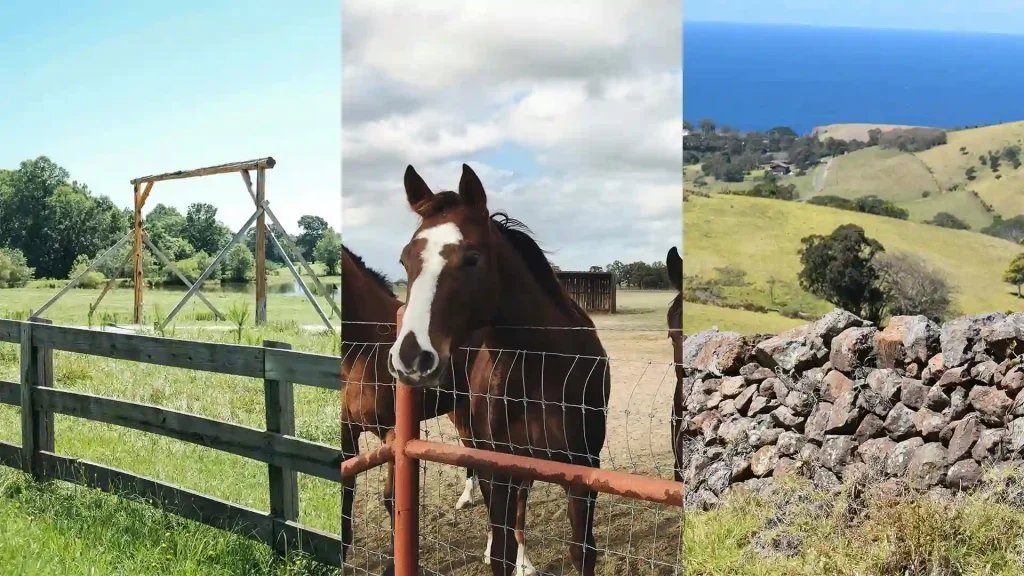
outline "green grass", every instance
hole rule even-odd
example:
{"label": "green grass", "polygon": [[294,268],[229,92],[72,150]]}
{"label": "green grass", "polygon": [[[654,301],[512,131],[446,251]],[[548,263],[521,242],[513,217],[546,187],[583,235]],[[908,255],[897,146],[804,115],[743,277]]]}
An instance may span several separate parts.
{"label": "green grass", "polygon": [[693,303],[684,302],[683,311],[684,315],[683,324],[685,333],[690,334],[709,329],[715,325],[722,331],[734,331],[743,334],[768,333],[777,333],[807,322],[769,313],[759,313]]}
{"label": "green grass", "polygon": [[[27,315],[29,310],[36,310],[57,293],[65,283],[56,281],[37,281],[24,288],[3,290],[0,300],[0,317],[11,317],[18,314]],[[88,325],[88,309],[100,295],[100,289],[73,288],[45,312],[45,317],[61,325]],[[271,289],[268,293],[268,321],[294,322],[301,324],[322,324],[319,316],[305,297],[276,294]],[[131,325],[134,293],[131,287],[117,287],[107,293],[94,316],[94,323],[99,324],[105,315],[120,325]],[[169,313],[185,294],[185,290],[166,290],[146,287],[143,298],[143,324],[151,326],[156,319]],[[194,295],[172,322],[179,326],[204,326],[216,323],[208,307]],[[255,295],[221,291],[212,286],[212,290],[202,289],[203,294],[225,315],[233,304],[247,302],[254,309]],[[325,298],[317,297],[321,308],[330,316],[332,312]],[[277,276],[267,283],[271,286],[287,281]],[[327,277],[323,281],[338,284],[338,277]],[[225,321],[220,323],[226,326],[231,324]]]}
{"label": "green grass", "polygon": [[[950,230],[922,224],[790,202],[720,195],[709,198],[692,197],[684,210],[686,275],[713,278],[717,267],[731,266],[746,270],[747,286],[726,289],[727,301],[736,304],[744,301],[779,308],[795,308],[814,314],[826,311],[832,306],[800,290],[798,284],[800,238],[813,234],[828,234],[841,224],[851,223],[862,226],[870,237],[877,239],[889,251],[912,252],[942,271],[957,291],[957,304],[963,313],[974,313],[1024,309],[1024,303],[1014,295],[1012,288],[1001,281],[1001,274],[1021,248],[1013,243],[973,232]],[[776,303],[769,302],[768,279],[776,278]]]}
{"label": "green grass", "polygon": [[885,494],[875,488],[856,492],[851,485],[837,495],[824,494],[799,481],[783,483],[777,493],[768,496],[732,495],[718,510],[688,513],[684,534],[685,572],[688,576],[812,576],[823,574],[853,574],[954,576],[991,576],[1020,574],[1024,567],[1024,509],[1020,505],[1020,480],[1005,483],[1005,475],[993,474],[985,487],[956,501],[941,501],[903,490]]}
{"label": "green grass", "polygon": [[[0,483],[0,574],[33,573],[55,574],[86,573],[90,565],[96,565],[96,574],[283,574],[303,566],[272,565],[267,547],[251,544],[238,537],[149,510],[145,506],[56,482],[36,488],[19,472],[4,469]],[[56,451],[128,471],[257,509],[268,510],[267,470],[262,463],[155,435],[58,415],[55,422]],[[264,427],[263,383],[252,379],[90,357],[57,351],[53,354],[56,387],[160,406],[258,428]],[[298,437],[337,446],[339,431],[337,392],[296,385],[295,404]],[[338,533],[339,493],[337,484],[300,474],[300,522],[330,533]],[[270,327],[260,330],[246,329],[242,343],[257,343],[265,339],[291,342],[296,349],[326,354],[336,353],[336,340],[333,336],[309,334],[294,328]],[[0,409],[0,440],[20,444],[20,409],[3,405]],[[0,379],[18,381],[19,351],[14,344],[0,344]],[[234,335],[227,332],[204,332],[200,339],[232,343]],[[19,291],[4,290],[4,297]]]}

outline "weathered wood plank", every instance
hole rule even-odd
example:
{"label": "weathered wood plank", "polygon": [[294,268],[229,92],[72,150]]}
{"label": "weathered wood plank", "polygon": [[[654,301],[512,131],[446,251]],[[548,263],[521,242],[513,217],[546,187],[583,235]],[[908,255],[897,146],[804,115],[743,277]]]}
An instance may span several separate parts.
{"label": "weathered wood plank", "polygon": [[33,326],[33,340],[36,345],[77,353],[165,366],[257,378],[263,378],[263,349],[259,347],[199,342],[149,336],[121,334],[68,327],[42,326]]}
{"label": "weathered wood plank", "polygon": [[0,380],[0,404],[3,404],[19,406],[21,405],[21,393],[20,384],[12,382],[4,381]]}
{"label": "weathered wood plank", "polygon": [[267,349],[265,353],[265,378],[319,387],[332,390],[339,390],[341,378],[341,358],[336,356],[323,355],[287,350]]}
{"label": "weathered wood plank", "polygon": [[296,438],[154,406],[112,399],[79,392],[41,388],[36,390],[38,402],[44,409],[58,413],[138,430],[164,436],[294,470],[340,483],[341,451],[333,447]]}
{"label": "weathered wood plank", "polygon": [[339,537],[294,523],[282,521],[262,512],[127,472],[77,459],[43,452],[41,460],[47,476],[121,496],[133,496],[182,517],[270,545],[279,550],[302,551],[317,561],[332,566],[341,567],[341,548]]}
{"label": "weathered wood plank", "polygon": [[[291,382],[269,379],[265,379],[264,384],[266,427],[268,432],[290,436],[295,436],[294,403],[293,388]],[[288,521],[297,521],[299,516],[299,498],[298,479],[296,471],[271,464],[268,468],[270,515]],[[290,349],[290,344],[281,342],[264,341],[264,347],[272,349]]]}
{"label": "weathered wood plank", "polygon": [[10,320],[0,319],[0,342],[19,343],[21,334],[21,322]]}
{"label": "weathered wood plank", "polygon": [[188,178],[263,168],[271,169],[276,165],[276,161],[271,157],[230,163],[195,169],[178,171],[142,177],[131,180],[131,184],[136,185],[143,183]]}
{"label": "weathered wood plank", "polygon": [[22,462],[21,447],[15,445],[0,441],[0,465],[18,469],[22,469]]}

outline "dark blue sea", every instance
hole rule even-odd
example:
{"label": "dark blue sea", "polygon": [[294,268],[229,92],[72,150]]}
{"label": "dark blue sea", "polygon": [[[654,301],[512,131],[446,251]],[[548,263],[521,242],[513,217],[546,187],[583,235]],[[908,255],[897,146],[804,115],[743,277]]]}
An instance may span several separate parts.
{"label": "dark blue sea", "polygon": [[741,130],[763,130],[776,126],[788,126],[800,133],[810,132],[815,126],[834,123],[861,122],[949,127],[990,124],[1024,119],[1024,36],[787,26],[684,22],[684,118],[694,123],[706,117]]}

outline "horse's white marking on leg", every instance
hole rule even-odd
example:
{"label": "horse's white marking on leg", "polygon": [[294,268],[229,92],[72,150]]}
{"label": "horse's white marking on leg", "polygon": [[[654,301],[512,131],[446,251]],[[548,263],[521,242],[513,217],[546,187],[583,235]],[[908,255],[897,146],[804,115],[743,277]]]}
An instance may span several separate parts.
{"label": "horse's white marking on leg", "polygon": [[532,576],[538,573],[527,556],[525,544],[520,543],[518,547],[516,563],[516,572],[517,576]]}
{"label": "horse's white marking on leg", "polygon": [[463,239],[462,233],[454,223],[447,223],[423,230],[414,238],[426,240],[426,244],[420,254],[423,265],[420,274],[408,289],[408,299],[400,333],[390,351],[393,366],[402,373],[416,378],[419,374],[415,366],[405,366],[400,357],[399,350],[406,335],[412,333],[421,350],[431,352],[438,357],[429,339],[429,327],[432,307],[440,275],[446,262],[442,253],[445,247],[461,243]]}
{"label": "horse's white marking on leg", "polygon": [[493,542],[493,531],[488,531],[488,537],[486,547],[483,556],[483,563],[489,565],[491,562],[490,558],[491,554],[491,550]]}
{"label": "horse's white marking on leg", "polygon": [[479,487],[479,480],[474,476],[466,479],[464,490],[457,502],[455,508],[461,510],[473,506],[482,502],[482,494]]}

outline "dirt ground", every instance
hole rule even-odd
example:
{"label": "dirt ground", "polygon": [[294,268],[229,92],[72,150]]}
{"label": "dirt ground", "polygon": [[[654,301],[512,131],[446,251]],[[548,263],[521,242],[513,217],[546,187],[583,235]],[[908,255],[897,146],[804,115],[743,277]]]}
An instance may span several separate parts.
{"label": "dirt ground", "polygon": [[[619,314],[593,316],[610,361],[612,389],[608,410],[608,434],[602,453],[602,468],[667,479],[673,478],[669,425],[674,376],[665,316],[672,292],[619,292]],[[598,498],[594,533],[599,552],[598,575],[673,575],[682,573],[682,510],[604,495]],[[482,505],[459,511],[454,506],[464,488],[465,470],[427,463],[421,473],[421,564],[427,574],[490,575],[490,568],[481,562],[488,534],[486,513]],[[566,494],[559,486],[537,483],[530,494],[526,528],[527,554],[539,574],[576,574],[568,558],[568,544],[571,534],[566,516]],[[384,476],[381,468],[360,476],[354,510],[355,543],[346,574],[381,574],[390,550],[389,520],[381,502]],[[457,443],[456,433],[446,417],[423,423],[421,436],[430,440]],[[363,451],[377,446],[376,439],[361,440]]]}

